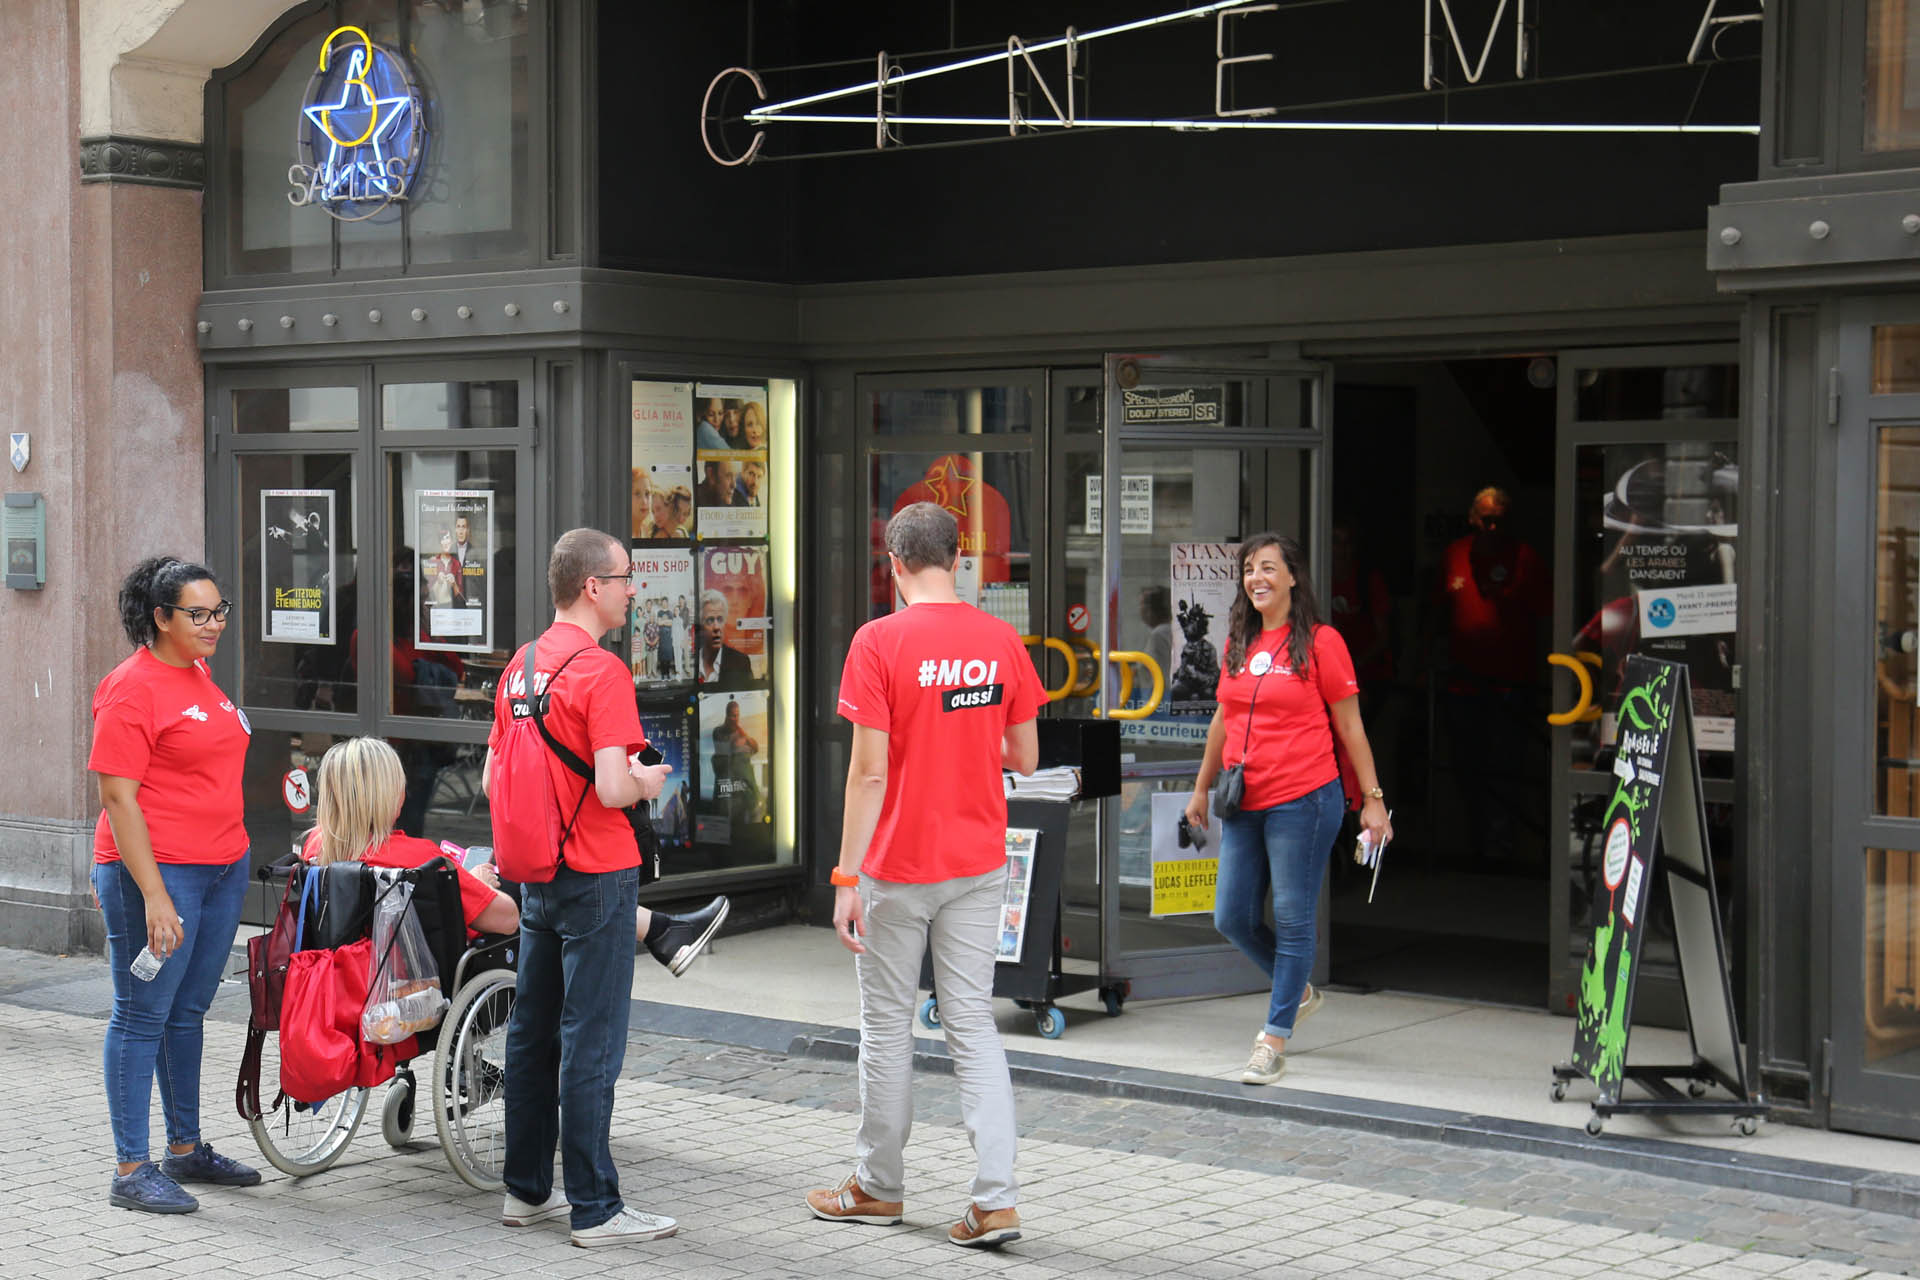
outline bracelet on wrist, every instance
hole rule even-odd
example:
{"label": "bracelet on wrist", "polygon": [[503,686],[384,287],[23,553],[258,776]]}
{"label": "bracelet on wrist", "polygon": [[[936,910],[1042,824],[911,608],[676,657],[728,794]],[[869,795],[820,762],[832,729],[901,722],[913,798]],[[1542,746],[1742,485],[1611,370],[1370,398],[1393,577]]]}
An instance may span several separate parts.
{"label": "bracelet on wrist", "polygon": [[831,870],[829,880],[832,885],[840,887],[858,887],[859,883],[858,873],[845,872],[837,866]]}
{"label": "bracelet on wrist", "polygon": [[1366,798],[1374,800],[1384,800],[1384,792],[1382,788],[1375,786],[1364,791],[1363,794]]}

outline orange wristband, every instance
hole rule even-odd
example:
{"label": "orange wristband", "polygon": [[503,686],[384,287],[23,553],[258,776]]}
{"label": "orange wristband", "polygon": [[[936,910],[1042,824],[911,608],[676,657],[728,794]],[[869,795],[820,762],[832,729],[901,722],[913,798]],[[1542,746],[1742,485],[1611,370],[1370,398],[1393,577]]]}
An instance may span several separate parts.
{"label": "orange wristband", "polygon": [[843,872],[837,865],[830,873],[830,883],[835,886],[846,887],[859,887],[859,878],[857,874]]}

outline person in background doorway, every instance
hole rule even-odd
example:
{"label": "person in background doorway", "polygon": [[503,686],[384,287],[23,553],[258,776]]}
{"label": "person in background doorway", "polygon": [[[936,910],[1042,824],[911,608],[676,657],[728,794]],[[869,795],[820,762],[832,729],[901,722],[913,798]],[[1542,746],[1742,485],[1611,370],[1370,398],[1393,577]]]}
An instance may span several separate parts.
{"label": "person in background doorway", "polygon": [[1173,638],[1171,590],[1165,586],[1152,586],[1142,590],[1140,598],[1140,619],[1149,629],[1146,651],[1159,666],[1164,680],[1170,670],[1172,658]]}
{"label": "person in background doorway", "polygon": [[1539,788],[1527,785],[1537,690],[1546,678],[1544,627],[1551,611],[1551,576],[1537,552],[1510,530],[1513,501],[1505,490],[1487,486],[1474,495],[1468,514],[1469,532],[1448,545],[1441,560],[1436,600],[1445,635],[1445,670],[1437,696],[1438,709],[1465,812],[1469,857],[1491,862],[1522,856],[1520,834],[1531,819],[1530,798]]}
{"label": "person in background doorway", "polygon": [[[110,1186],[109,1204],[146,1213],[189,1213],[199,1206],[181,1182],[247,1187],[260,1183],[259,1172],[218,1153],[202,1139],[199,1108],[204,1019],[229,961],[248,882],[242,779],[251,730],[245,716],[214,682],[208,667],[232,608],[205,567],[163,555],[142,561],[125,577],[119,595],[120,620],[134,651],[100,682],[93,699],[93,741],[87,768],[96,776],[102,808],[94,829],[92,886],[104,918],[114,998],[103,1055],[107,1101],[118,1165]],[[158,1166],[149,1159],[149,1116],[156,1066],[169,1149]],[[134,968],[144,951],[160,962],[154,973]]]}
{"label": "person in background doorway", "polygon": [[1394,672],[1390,643],[1391,602],[1386,580],[1379,571],[1360,564],[1351,528],[1338,522],[1331,529],[1331,574],[1328,593],[1329,621],[1347,642],[1357,677],[1364,687],[1392,680]]}
{"label": "person in background doorway", "polygon": [[[1302,547],[1292,538],[1262,532],[1243,542],[1238,558],[1242,587],[1230,611],[1228,644],[1202,764],[1185,814],[1190,826],[1207,827],[1212,786],[1224,767],[1243,764],[1244,794],[1239,813],[1222,816],[1214,921],[1217,929],[1271,979],[1270,1008],[1241,1080],[1257,1086],[1277,1082],[1286,1070],[1285,1048],[1300,1020],[1316,1011],[1324,997],[1308,983],[1315,954],[1317,905],[1328,858],[1344,817],[1341,750],[1365,794],[1361,824],[1372,841],[1391,839],[1392,832],[1359,707],[1358,686],[1345,643],[1334,628],[1322,624]],[[1265,922],[1270,899],[1273,924]]]}
{"label": "person in background doorway", "polygon": [[[838,711],[854,725],[841,846],[830,880],[835,886],[834,924],[840,940],[854,954],[861,996],[860,1117],[854,1169],[836,1186],[807,1193],[809,1211],[825,1221],[897,1225],[904,1216],[904,1147],[911,1123],[912,1023],[923,956],[930,951],[941,1017],[959,1083],[964,1122],[978,1160],[968,1205],[947,1239],[962,1248],[996,1247],[1021,1236],[1016,1202],[1014,1097],[991,1002],[1008,873],[1003,768],[1030,775],[1038,764],[1037,710],[1046,698],[1020,637],[1009,624],[961,601],[957,594],[958,524],[951,513],[928,501],[903,507],[886,525],[885,546],[906,608],[862,625],[850,645],[839,688]],[[927,671],[945,662],[976,673],[965,681],[929,681]]]}

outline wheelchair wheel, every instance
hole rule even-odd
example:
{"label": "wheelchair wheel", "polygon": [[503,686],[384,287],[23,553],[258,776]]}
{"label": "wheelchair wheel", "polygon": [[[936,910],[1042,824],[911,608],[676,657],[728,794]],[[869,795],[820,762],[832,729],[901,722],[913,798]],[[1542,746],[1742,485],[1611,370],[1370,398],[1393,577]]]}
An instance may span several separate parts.
{"label": "wheelchair wheel", "polygon": [[441,1025],[433,1077],[434,1122],[447,1159],[461,1178],[477,1189],[498,1192],[503,1186],[506,1039],[515,993],[516,973],[507,969],[491,969],[467,980],[456,994]]}
{"label": "wheelchair wheel", "polygon": [[[319,1103],[305,1103],[282,1097],[278,1104],[248,1123],[254,1137],[268,1163],[292,1177],[305,1177],[319,1172],[334,1164],[350,1142],[368,1109],[369,1089],[352,1088]],[[260,1076],[262,1097],[270,1092],[277,1094],[279,1077],[278,1034],[265,1036]]]}

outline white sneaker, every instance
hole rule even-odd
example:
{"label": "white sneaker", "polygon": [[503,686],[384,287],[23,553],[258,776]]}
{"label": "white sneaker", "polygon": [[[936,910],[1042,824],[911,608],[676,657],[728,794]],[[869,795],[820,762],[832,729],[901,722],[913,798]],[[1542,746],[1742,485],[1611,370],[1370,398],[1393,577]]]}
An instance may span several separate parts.
{"label": "white sneaker", "polygon": [[572,1209],[562,1188],[555,1186],[543,1203],[536,1205],[520,1200],[511,1193],[506,1193],[501,1220],[503,1225],[510,1227],[523,1227],[567,1216]]}
{"label": "white sneaker", "polygon": [[672,1236],[677,1233],[678,1223],[670,1217],[646,1213],[624,1207],[613,1217],[595,1227],[573,1230],[571,1238],[572,1245],[585,1248],[652,1241]]}

